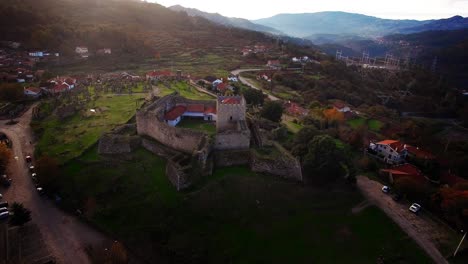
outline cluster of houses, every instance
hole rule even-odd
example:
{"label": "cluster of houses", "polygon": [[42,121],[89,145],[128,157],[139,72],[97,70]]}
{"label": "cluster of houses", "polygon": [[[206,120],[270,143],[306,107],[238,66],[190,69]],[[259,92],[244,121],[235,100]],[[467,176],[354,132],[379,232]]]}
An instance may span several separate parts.
{"label": "cluster of houses", "polygon": [[[75,52],[79,57],[87,59],[90,55],[90,52],[87,46],[77,46],[75,49]],[[112,53],[112,52],[111,48],[103,48],[101,49],[97,49],[95,53],[95,55],[101,56],[106,55],[111,55]]]}
{"label": "cluster of houses", "polygon": [[44,94],[59,94],[71,90],[75,88],[77,83],[77,79],[70,77],[61,77],[57,76],[57,77],[51,79],[46,82],[47,85],[43,87],[24,87],[24,94],[29,97],[37,98]]}
{"label": "cluster of houses", "polygon": [[196,80],[196,83],[201,84],[206,87],[209,87],[209,89],[223,95],[228,91],[234,91],[234,87],[231,83],[236,83],[239,81],[237,76],[231,75],[227,76],[229,77],[218,78],[213,76],[207,76],[203,78]]}
{"label": "cluster of houses", "polygon": [[257,44],[258,45],[251,46],[247,46],[243,48],[241,52],[243,56],[247,56],[251,54],[255,54],[267,52],[268,50],[268,49],[265,45],[261,45]]}
{"label": "cluster of houses", "polygon": [[[418,167],[410,162],[417,160],[424,162],[435,162],[438,158],[431,153],[420,148],[402,142],[397,140],[387,140],[389,139],[377,142],[371,142],[367,150],[367,154],[376,158],[389,165],[391,167],[379,170],[381,175],[388,178],[389,182],[392,183],[399,178],[408,177],[419,183],[423,183],[427,181],[435,182],[433,180],[429,179]],[[441,174],[441,179],[435,183],[444,183],[449,185],[453,185],[464,180],[464,179],[447,171],[447,172]]]}
{"label": "cluster of houses", "polygon": [[[11,49],[0,49],[0,82],[10,82],[25,83],[32,82],[36,80],[40,79],[44,71],[35,69],[36,63],[42,60],[40,57],[36,57],[35,52],[23,52]],[[50,54],[42,52],[42,55],[45,56],[44,54]]]}

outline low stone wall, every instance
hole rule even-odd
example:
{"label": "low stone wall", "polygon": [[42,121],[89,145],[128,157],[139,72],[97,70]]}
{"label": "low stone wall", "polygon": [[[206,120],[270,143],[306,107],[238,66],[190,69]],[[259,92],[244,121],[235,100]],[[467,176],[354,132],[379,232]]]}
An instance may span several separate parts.
{"label": "low stone wall", "polygon": [[192,183],[188,174],[176,163],[170,160],[168,160],[166,167],[166,175],[172,184],[176,187],[177,191],[179,191],[189,187]]}
{"label": "low stone wall", "polygon": [[144,138],[142,138],[142,144],[141,144],[144,148],[158,156],[168,159],[169,159],[178,154],[180,153],[178,152],[166,147],[160,143],[150,139]]}
{"label": "low stone wall", "polygon": [[248,130],[234,131],[229,131],[221,133],[217,133],[215,141],[215,147],[213,147],[217,150],[234,150],[249,149],[250,145],[250,130],[246,129]]}
{"label": "low stone wall", "polygon": [[303,180],[301,167],[300,162],[280,146],[273,144],[281,154],[273,157],[265,157],[258,154],[254,149],[252,152],[250,162],[250,166],[251,170],[255,172],[266,173],[273,175],[279,176],[284,178],[297,180],[302,181]]}
{"label": "low stone wall", "polygon": [[216,151],[214,154],[214,158],[215,166],[219,168],[220,167],[238,166],[241,165],[248,165],[250,161],[250,157],[251,155],[250,150],[226,150],[222,151]]}

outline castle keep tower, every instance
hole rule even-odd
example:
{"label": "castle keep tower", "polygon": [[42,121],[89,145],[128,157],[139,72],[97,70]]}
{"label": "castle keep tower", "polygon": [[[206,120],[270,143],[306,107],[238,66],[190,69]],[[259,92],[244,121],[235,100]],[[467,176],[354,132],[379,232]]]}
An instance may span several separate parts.
{"label": "castle keep tower", "polygon": [[246,120],[246,104],[245,99],[241,96],[219,96],[217,99],[217,119],[216,123],[217,127],[217,133],[215,143],[215,149],[220,150],[237,150],[248,149],[250,146],[250,132]]}
{"label": "castle keep tower", "polygon": [[238,125],[239,121],[245,122],[246,104],[245,99],[241,96],[219,96],[217,99],[217,120],[216,124],[218,133],[223,132],[230,130],[238,130]]}

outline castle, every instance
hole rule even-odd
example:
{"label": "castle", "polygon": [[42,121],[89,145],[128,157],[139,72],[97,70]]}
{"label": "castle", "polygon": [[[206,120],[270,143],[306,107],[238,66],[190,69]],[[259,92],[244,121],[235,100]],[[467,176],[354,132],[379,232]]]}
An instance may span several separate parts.
{"label": "castle", "polygon": [[[219,96],[214,100],[191,100],[174,93],[173,94],[160,98],[139,110],[136,115],[137,134],[142,138],[141,143],[144,147],[154,153],[167,159],[166,174],[173,185],[179,190],[189,187],[195,181],[200,177],[212,174],[214,167],[249,165],[253,172],[264,172],[287,178],[293,178],[297,180],[302,180],[302,176],[299,162],[284,150],[280,150],[282,154],[272,159],[259,156],[251,148],[251,134],[258,130],[250,130],[246,115],[246,100],[241,96]],[[216,122],[216,132],[213,136],[208,133],[178,126],[184,118],[198,119],[202,122]],[[254,138],[260,138],[257,133]]]}

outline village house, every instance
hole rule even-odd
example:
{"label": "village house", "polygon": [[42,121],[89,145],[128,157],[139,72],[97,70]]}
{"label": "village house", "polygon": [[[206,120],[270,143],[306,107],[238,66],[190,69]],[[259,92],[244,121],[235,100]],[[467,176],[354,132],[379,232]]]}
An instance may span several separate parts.
{"label": "village house", "polygon": [[34,87],[25,87],[24,90],[24,95],[28,96],[29,97],[37,98],[38,97],[42,94],[42,90],[40,88]]}
{"label": "village house", "polygon": [[388,177],[388,181],[393,184],[394,182],[400,178],[407,177],[412,179],[419,183],[423,183],[426,181],[426,177],[424,175],[416,166],[406,163],[407,164],[403,164],[395,166],[394,166],[388,169],[381,169],[380,171],[380,175]]}
{"label": "village house", "polygon": [[289,101],[284,104],[284,108],[286,112],[290,115],[298,117],[308,116],[308,110],[300,106],[296,103]]}
{"label": "village house", "polygon": [[343,102],[339,101],[337,101],[333,103],[333,108],[340,112],[344,113],[351,112],[351,108]]}
{"label": "village house", "polygon": [[281,65],[279,60],[268,60],[267,64],[266,66],[273,69],[278,69],[282,66]]}
{"label": "village house", "polygon": [[77,46],[75,49],[75,53],[77,53],[80,57],[84,58],[88,58],[89,56],[89,51],[87,47],[83,46]]}
{"label": "village house", "polygon": [[408,153],[406,147],[406,145],[396,140],[385,140],[375,143],[370,143],[368,150],[368,154],[369,153],[376,156],[382,160],[386,163],[393,165],[395,164],[399,164],[403,163]]}

